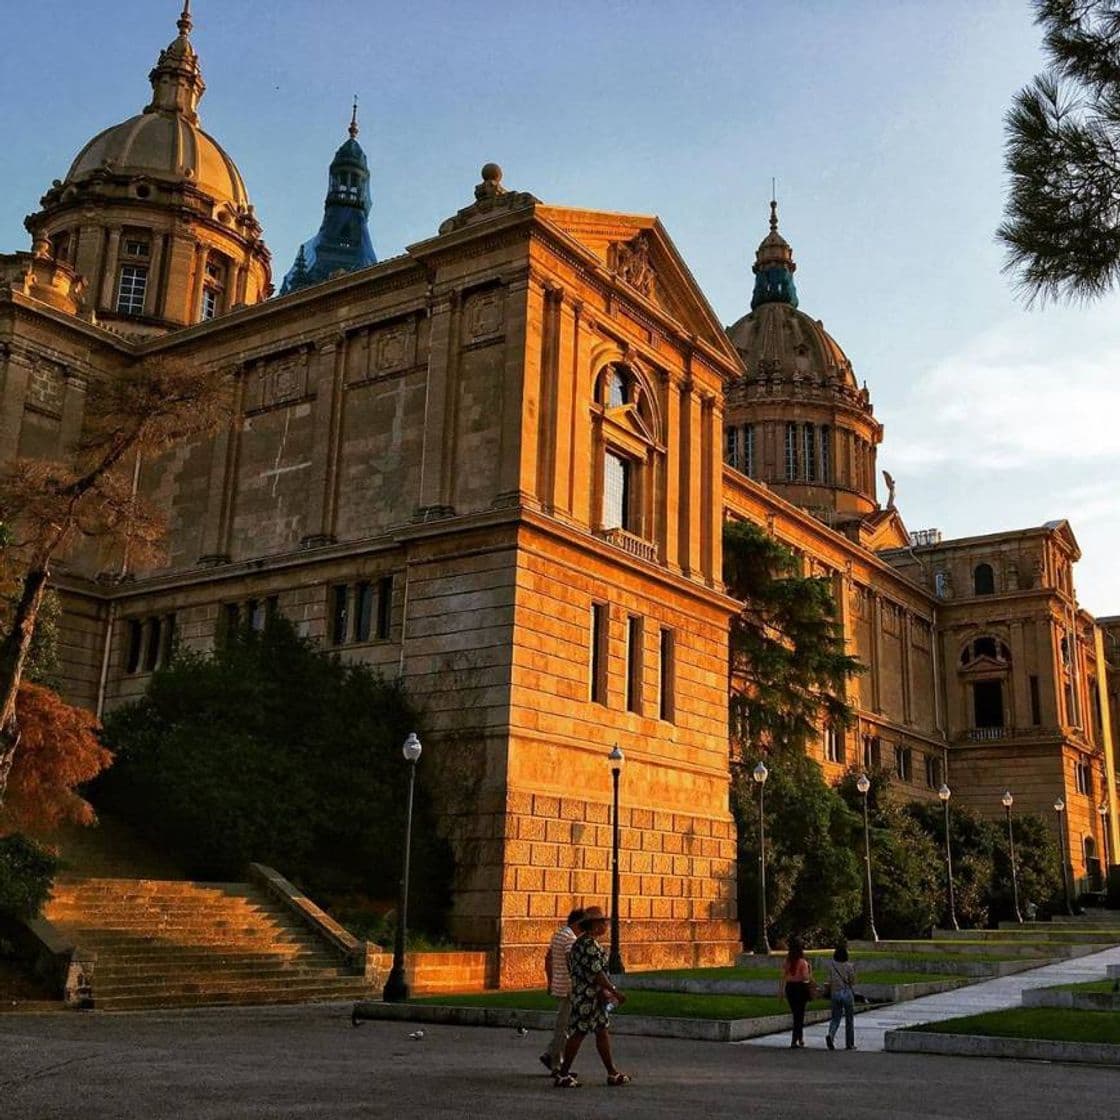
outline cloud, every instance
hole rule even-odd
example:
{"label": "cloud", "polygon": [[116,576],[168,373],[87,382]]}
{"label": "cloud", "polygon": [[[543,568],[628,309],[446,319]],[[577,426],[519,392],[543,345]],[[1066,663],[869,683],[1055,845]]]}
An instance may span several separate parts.
{"label": "cloud", "polygon": [[[1000,470],[1093,460],[1120,459],[1120,437],[1115,419],[1120,413],[1120,325],[1103,308],[1050,308],[1043,312],[1006,319],[922,371],[895,414],[886,416],[891,462],[922,475],[947,462]],[[1092,507],[1098,510],[1104,495]]]}

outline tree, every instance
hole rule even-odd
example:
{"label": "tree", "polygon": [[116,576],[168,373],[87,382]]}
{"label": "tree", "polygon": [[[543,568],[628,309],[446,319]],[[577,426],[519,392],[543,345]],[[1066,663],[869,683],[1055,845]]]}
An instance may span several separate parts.
{"label": "tree", "polygon": [[102,563],[122,558],[137,564],[157,557],[165,526],[162,513],[136,493],[135,479],[141,461],[180,444],[212,433],[229,413],[228,379],[220,372],[165,359],[149,361],[94,383],[87,402],[84,436],[72,455],[64,460],[14,460],[0,466],[0,521],[7,529],[7,543],[0,543],[0,568],[15,574],[16,591],[0,649],[0,806],[21,739],[17,700],[54,562],[83,546],[92,547]]}
{"label": "tree", "polygon": [[731,798],[739,836],[740,893],[745,923],[754,912],[747,900],[756,897],[758,857],[757,794],[748,772],[758,755],[765,755],[771,775],[766,784],[768,917],[775,936],[832,937],[858,911],[860,876],[851,845],[852,817],[804,750],[821,723],[838,727],[850,724],[853,715],[844,695],[848,679],[862,669],[858,661],[845,653],[830,583],[826,578],[800,576],[794,553],[752,522],[727,522],[724,531],[724,572],[729,592],[744,604],[730,624],[730,735],[744,763],[736,766]]}
{"label": "tree", "polygon": [[[114,710],[105,719],[104,739],[116,754],[113,767],[92,788],[93,804],[131,823],[195,877],[239,877],[251,860],[272,865],[313,893],[363,893],[381,901],[395,899],[400,871],[408,768],[400,754],[407,733],[419,728],[419,716],[400,684],[383,679],[366,665],[345,663],[296,634],[290,622],[277,616],[259,633],[242,627],[227,635],[210,654],[178,650],[167,668],[154,672],[144,698]],[[429,786],[433,768],[427,758],[419,768],[413,837],[413,884],[424,884],[411,899],[419,923],[437,931],[449,898],[451,867],[449,849],[437,836]]]}
{"label": "tree", "polygon": [[1006,118],[1006,164],[1010,177],[1004,220],[996,233],[1007,249],[1007,270],[1015,275],[1028,300],[1057,298],[1094,299],[1113,288],[1120,277],[1120,9],[1110,0],[1035,0],[1036,22],[1043,27],[1048,68],[1017,94]]}
{"label": "tree", "polygon": [[783,746],[802,750],[821,725],[847,727],[854,717],[845,697],[847,681],[863,669],[858,659],[846,654],[830,581],[824,577],[805,577],[797,573],[797,559],[792,551],[749,521],[730,521],[724,527],[724,574],[729,594],[744,602],[740,613],[732,618],[730,630],[730,714],[732,739],[752,752]]}
{"label": "tree", "polygon": [[21,685],[19,699],[21,746],[10,773],[6,802],[0,812],[0,834],[15,829],[37,832],[48,831],[65,822],[87,825],[95,822],[93,807],[77,791],[77,787],[92,780],[112,762],[112,756],[96,736],[100,725],[91,712],[67,704],[52,690],[25,680]]}

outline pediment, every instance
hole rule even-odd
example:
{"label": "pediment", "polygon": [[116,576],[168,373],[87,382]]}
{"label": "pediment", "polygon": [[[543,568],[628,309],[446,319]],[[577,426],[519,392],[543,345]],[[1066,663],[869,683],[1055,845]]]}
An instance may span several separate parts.
{"label": "pediment", "polygon": [[705,296],[658,218],[538,205],[537,214],[563,234],[591,254],[619,280],[623,288],[656,308],[739,367],[741,361]]}
{"label": "pediment", "polygon": [[1006,673],[1009,668],[1008,662],[985,655],[980,655],[961,668],[960,672],[971,674],[991,674]]}
{"label": "pediment", "polygon": [[651,443],[656,442],[655,434],[651,430],[635,404],[630,403],[617,407],[605,409],[605,418],[636,438]]}
{"label": "pediment", "polygon": [[866,547],[875,552],[908,547],[910,543],[910,536],[897,510],[892,507],[870,515],[861,523],[860,542]]}

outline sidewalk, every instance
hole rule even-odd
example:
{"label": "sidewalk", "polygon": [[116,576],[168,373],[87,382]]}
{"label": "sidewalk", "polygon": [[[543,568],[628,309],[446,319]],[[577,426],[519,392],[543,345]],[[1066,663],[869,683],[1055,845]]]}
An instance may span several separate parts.
{"label": "sidewalk", "polygon": [[[1030,971],[990,980],[981,983],[855,1015],[856,1048],[867,1050],[882,1050],[884,1031],[1018,1006],[1022,990],[1032,988],[1105,979],[1107,964],[1120,964],[1120,945],[1091,955],[1062,961]],[[758,1046],[789,1047],[790,1035],[788,1031],[736,1044]],[[827,1024],[805,1028],[806,1047],[824,1048]],[[859,968],[857,959],[852,962]]]}

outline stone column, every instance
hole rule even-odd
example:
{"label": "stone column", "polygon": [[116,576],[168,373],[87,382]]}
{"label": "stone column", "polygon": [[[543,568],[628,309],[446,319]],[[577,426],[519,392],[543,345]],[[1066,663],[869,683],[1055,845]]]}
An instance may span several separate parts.
{"label": "stone column", "polygon": [[579,406],[575,394],[577,382],[578,325],[579,319],[578,309],[571,300],[566,299],[563,289],[557,288],[555,298],[556,339],[554,360],[555,376],[555,393],[553,423],[553,441],[550,466],[551,476],[547,492],[541,496],[551,504],[555,512],[569,517],[573,514],[571,486],[574,467],[572,457],[573,435],[573,420]]}
{"label": "stone column", "polygon": [[230,562],[229,541],[235,502],[240,436],[242,427],[246,380],[255,373],[252,368],[242,368],[235,371],[236,384],[232,414],[229,425],[213,438],[207,493],[207,506],[202,535],[202,554],[199,559],[199,565],[209,566]]}
{"label": "stone column", "polygon": [[201,307],[202,293],[205,276],[205,268],[208,249],[204,242],[196,241],[194,255],[194,269],[191,290],[190,304],[186,310],[185,319],[186,324],[198,323],[201,319]]}
{"label": "stone column", "polygon": [[557,448],[560,441],[557,423],[560,391],[560,338],[564,289],[548,281],[544,286],[543,319],[540,343],[540,381],[536,439],[536,479],[533,489],[544,509],[548,512],[554,511],[556,501],[556,470]]}
{"label": "stone column", "polygon": [[162,300],[163,286],[161,272],[161,268],[163,253],[163,237],[154,232],[151,242],[152,250],[149,264],[148,281],[145,293],[145,314],[155,317],[159,316]]}
{"label": "stone column", "polygon": [[879,715],[882,711],[881,700],[881,685],[880,681],[882,658],[881,654],[882,616],[882,604],[879,596],[873,589],[868,588],[867,597],[870,620],[871,637],[870,666],[869,672],[870,680],[870,698],[872,710]]}
{"label": "stone column", "polygon": [[4,372],[0,412],[0,462],[10,459],[18,455],[24,407],[29,385],[31,369],[25,355],[5,343],[0,343],[0,365]]}
{"label": "stone column", "polygon": [[452,512],[446,481],[450,474],[444,463],[448,453],[448,443],[453,437],[448,428],[454,426],[453,400],[449,411],[449,384],[458,359],[459,295],[457,291],[446,290],[430,296],[428,305],[429,327],[429,343],[420,488],[417,516],[422,519],[445,516]]}
{"label": "stone column", "polygon": [[345,336],[321,341],[316,349],[314,383],[315,399],[313,404],[311,469],[307,515],[305,521],[306,531],[300,547],[317,547],[334,542],[334,517],[338,448],[340,430],[346,350]]}
{"label": "stone column", "polygon": [[902,608],[901,642],[902,654],[902,680],[903,722],[909,725],[913,723],[913,700],[914,690],[913,667],[913,616],[908,609]]}
{"label": "stone column", "polygon": [[701,402],[690,376],[685,382],[682,391],[681,408],[682,428],[680,445],[681,449],[681,479],[679,500],[680,516],[681,566],[685,575],[697,575],[701,561],[700,546],[700,530],[702,497],[701,488],[701,457],[702,451],[701,428]]}
{"label": "stone column", "polygon": [[73,370],[67,369],[64,374],[64,384],[62,410],[60,429],[60,443],[63,453],[70,453],[77,444],[80,437],[85,405],[86,392],[88,384],[85,376]]}
{"label": "stone column", "polygon": [[102,262],[101,293],[99,304],[100,309],[106,311],[115,310],[113,301],[120,241],[122,230],[118,227],[112,227],[109,232],[108,242]]}
{"label": "stone column", "polygon": [[498,490],[492,503],[499,506],[518,505],[531,495],[530,465],[535,461],[536,443],[536,428],[525,423],[525,416],[535,413],[539,388],[540,348],[529,343],[540,327],[542,294],[539,286],[526,273],[507,284],[504,302],[505,334],[501,406],[500,464]]}
{"label": "stone column", "polygon": [[[572,409],[571,424],[571,447],[568,470],[569,508],[574,520],[590,526],[593,517],[592,508],[593,483],[590,479],[596,474],[596,464],[591,462],[596,446],[592,439],[592,430],[588,410],[591,399],[591,369],[585,366],[583,354],[585,325],[590,328],[592,322],[584,316],[582,302],[573,302],[573,335],[570,396]],[[588,463],[593,467],[589,472]]]}
{"label": "stone column", "polygon": [[668,375],[663,382],[663,395],[665,403],[665,431],[663,435],[666,451],[664,462],[664,517],[662,529],[661,553],[664,561],[670,569],[679,572],[681,567],[679,536],[680,522],[678,513],[681,476],[681,408],[680,381]]}

